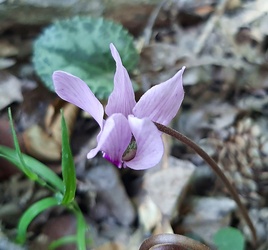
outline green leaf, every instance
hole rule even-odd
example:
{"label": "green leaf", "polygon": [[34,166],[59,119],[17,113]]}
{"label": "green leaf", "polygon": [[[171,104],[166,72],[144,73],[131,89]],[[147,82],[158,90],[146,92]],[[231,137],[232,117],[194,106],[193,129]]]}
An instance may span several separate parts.
{"label": "green leaf", "polygon": [[100,18],[96,19],[88,17],[75,17],[71,19],[58,21],[46,29],[42,35],[37,39],[34,45],[34,52],[33,61],[37,73],[48,88],[54,92],[54,89],[51,76],[54,71],[61,70],[68,72],[80,78],[85,81],[96,96],[100,99],[106,99],[113,89],[113,79],[115,68],[115,63],[110,53],[109,44],[113,43],[120,53],[124,66],[130,71],[136,67],[139,57],[133,43],[133,39],[125,29],[119,24]]}
{"label": "green leaf", "polygon": [[77,236],[75,235],[67,235],[69,236],[65,236],[59,239],[52,242],[49,246],[49,250],[53,250],[56,249],[61,246],[64,245],[72,243],[76,243],[77,241]]}
{"label": "green leaf", "polygon": [[[58,248],[59,247],[63,245],[65,245],[73,243],[77,243],[77,235],[67,235],[69,236],[65,236],[59,239],[52,242],[49,246],[49,250],[53,250]],[[86,241],[87,245],[88,245],[92,244],[92,240],[88,239],[86,239]],[[78,249],[82,249],[84,250],[82,245],[78,245]]]}
{"label": "green leaf", "polygon": [[37,160],[27,155],[23,154],[22,155],[24,162],[25,165],[22,165],[22,163],[17,155],[17,152],[13,149],[3,146],[0,145],[0,157],[2,157],[9,161],[19,168],[22,172],[24,168],[26,168],[38,175],[37,181],[38,183],[40,179],[43,180],[40,184],[43,185],[44,183],[50,186],[54,189],[56,189],[53,191],[64,193],[64,186],[62,180],[50,169],[45,165]]}
{"label": "green leaf", "polygon": [[74,207],[72,209],[76,217],[77,221],[77,234],[76,232],[77,242],[78,250],[82,250],[86,249],[86,238],[87,224],[82,213],[80,209],[76,203],[74,203]]}
{"label": "green leaf", "polygon": [[76,214],[77,218],[77,243],[79,247],[80,250],[85,249],[86,249],[86,245],[85,236],[87,228],[87,226],[85,222],[85,220],[82,213],[80,212]]}
{"label": "green leaf", "polygon": [[62,204],[68,204],[74,200],[76,189],[76,176],[74,163],[71,150],[70,147],[69,140],[69,136],[67,127],[62,110],[61,112],[61,120],[62,140],[62,172],[64,187],[64,195],[63,197]]}
{"label": "green leaf", "polygon": [[54,206],[60,205],[59,204],[57,199],[53,197],[48,197],[50,198],[45,198],[35,203],[26,210],[20,219],[18,226],[18,229],[16,241],[21,244],[22,244],[26,241],[26,237],[27,229],[29,225],[33,220],[36,216],[45,210]]}
{"label": "green leaf", "polygon": [[238,230],[234,228],[230,227],[226,227],[219,230],[213,237],[214,243],[216,245],[218,250],[231,250],[229,249],[236,250],[244,250],[245,248],[245,239],[242,233]]}
{"label": "green leaf", "polygon": [[22,155],[19,144],[18,139],[16,135],[15,129],[14,126],[12,117],[11,108],[8,108],[8,113],[10,124],[13,140],[16,152],[16,154],[18,157],[20,168],[29,179],[36,181],[38,178],[38,176],[29,169],[26,165],[22,156]]}

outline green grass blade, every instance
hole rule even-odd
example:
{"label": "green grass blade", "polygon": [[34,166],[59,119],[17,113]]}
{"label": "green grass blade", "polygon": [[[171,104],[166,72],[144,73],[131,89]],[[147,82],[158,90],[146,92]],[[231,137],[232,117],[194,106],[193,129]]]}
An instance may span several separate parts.
{"label": "green grass blade", "polygon": [[76,203],[74,203],[74,205],[72,209],[71,209],[74,213],[76,217],[77,221],[77,231],[76,235],[77,239],[77,244],[78,250],[86,250],[86,238],[87,224],[82,213],[80,209]]}
{"label": "green grass blade", "polygon": [[18,231],[16,241],[21,244],[22,244],[26,241],[26,237],[27,229],[30,224],[36,216],[45,210],[54,206],[60,205],[59,204],[57,199],[53,197],[48,197],[50,198],[45,198],[35,203],[26,210],[20,219],[18,226]]}
{"label": "green grass blade", "polygon": [[[29,169],[33,172],[35,172],[39,177],[41,177],[36,180],[40,185],[44,184],[39,182],[42,178],[47,185],[51,186],[54,190],[54,191],[64,193],[64,186],[62,180],[50,169],[45,165],[37,160],[27,155],[23,154],[22,155],[24,162],[28,169]],[[8,147],[2,146],[0,144],[0,157],[2,157],[14,164],[16,166],[17,166],[21,171],[23,167],[21,162],[19,159],[17,154],[15,150]]]}
{"label": "green grass blade", "polygon": [[86,242],[85,237],[86,239],[87,223],[86,225],[85,220],[82,213],[79,210],[79,213],[77,213],[77,241],[78,249],[81,250],[85,250],[86,248]]}
{"label": "green grass blade", "polygon": [[61,120],[62,140],[62,172],[64,187],[64,194],[62,202],[62,204],[68,204],[74,200],[76,189],[76,176],[74,163],[72,153],[70,148],[69,137],[67,126],[64,117],[62,110],[61,113]]}
{"label": "green grass blade", "polygon": [[49,250],[53,250],[60,246],[61,245],[70,243],[74,243],[78,244],[76,249],[81,250],[86,250],[86,245],[88,244],[92,244],[92,239],[86,239],[86,234],[88,227],[88,226],[84,218],[83,214],[75,201],[74,201],[68,205],[67,204],[67,208],[71,210],[74,214],[76,216],[77,224],[77,231],[76,235],[72,235],[64,237],[58,240],[52,242],[49,247]]}
{"label": "green grass blade", "polygon": [[20,162],[20,166],[21,170],[25,173],[26,176],[32,180],[36,181],[38,178],[39,177],[28,168],[27,167],[22,156],[22,155],[19,144],[18,140],[14,127],[11,110],[12,109],[8,108],[8,115],[9,117],[11,130],[14,144],[16,152],[18,156]]}
{"label": "green grass blade", "polygon": [[52,242],[49,246],[49,250],[53,250],[56,249],[61,246],[64,245],[72,243],[76,243],[77,239],[76,240],[76,235],[68,235],[70,236],[66,236]]}

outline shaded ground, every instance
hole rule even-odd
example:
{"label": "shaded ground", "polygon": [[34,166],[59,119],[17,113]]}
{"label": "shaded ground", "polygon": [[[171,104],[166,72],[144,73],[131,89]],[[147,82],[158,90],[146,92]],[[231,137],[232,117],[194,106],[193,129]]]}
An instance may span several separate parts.
{"label": "shaded ground", "polygon": [[[137,249],[141,242],[150,234],[172,232],[191,236],[211,246],[213,235],[221,228],[227,226],[237,227],[245,235],[248,242],[248,249],[268,249],[267,241],[268,227],[268,123],[268,70],[268,38],[267,17],[268,5],[265,0],[259,1],[176,1],[159,5],[146,5],[120,6],[104,15],[122,23],[136,38],[137,48],[141,50],[141,58],[138,72],[134,78],[142,87],[141,93],[137,93],[137,97],[154,84],[167,80],[184,65],[187,67],[184,77],[185,99],[181,109],[172,126],[198,143],[214,158],[237,189],[255,224],[258,236],[258,248],[252,248],[250,244],[250,233],[242,219],[239,211],[226,190],[203,161],[185,146],[164,136],[166,152],[160,165],[148,171],[118,170],[99,157],[86,161],[86,154],[95,144],[95,137],[98,128],[94,121],[83,113],[65,104],[72,129],[71,142],[76,165],[78,182],[77,199],[91,228],[89,234],[93,239],[98,249]],[[39,35],[45,24],[20,24],[13,22],[1,26],[0,35],[0,143],[12,147],[12,143],[7,116],[7,106],[11,106],[23,151],[46,163],[60,175],[60,149],[57,139],[59,101],[56,96],[44,87],[34,72],[31,61],[33,40]],[[35,201],[50,194],[48,191],[37,186],[23,176],[13,167],[1,159],[0,164],[0,214],[2,237],[14,238],[17,222],[23,211]],[[53,209],[40,215],[31,225],[27,249],[47,249],[48,242],[61,236],[75,232],[75,219],[63,209]],[[13,249],[7,239],[3,249]],[[47,126],[55,132],[52,137],[46,130]],[[57,113],[51,118],[51,110]],[[75,249],[72,245],[63,249]]]}

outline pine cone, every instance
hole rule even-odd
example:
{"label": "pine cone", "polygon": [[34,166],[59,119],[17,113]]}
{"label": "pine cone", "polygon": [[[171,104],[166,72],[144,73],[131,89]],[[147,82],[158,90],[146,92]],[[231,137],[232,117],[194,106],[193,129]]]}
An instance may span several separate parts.
{"label": "pine cone", "polygon": [[[215,158],[217,162],[233,185],[234,185],[241,196],[242,201],[250,207],[262,207],[268,204],[268,138],[262,136],[261,129],[251,118],[243,118],[228,130],[228,135],[224,141],[217,140],[213,143],[216,148],[216,153]],[[228,191],[224,189],[224,191]]]}

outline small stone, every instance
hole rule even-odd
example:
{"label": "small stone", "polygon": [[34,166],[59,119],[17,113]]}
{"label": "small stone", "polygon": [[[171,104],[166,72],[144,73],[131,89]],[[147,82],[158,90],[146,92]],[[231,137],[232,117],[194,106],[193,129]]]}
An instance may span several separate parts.
{"label": "small stone", "polygon": [[181,227],[185,229],[187,232],[192,233],[199,236],[204,239],[206,243],[212,244],[212,239],[214,234],[221,228],[229,225],[231,217],[232,212],[236,209],[236,203],[231,199],[224,197],[193,197],[190,201],[188,205],[190,206],[191,210],[183,219]]}
{"label": "small stone", "polygon": [[14,102],[20,102],[24,99],[23,98],[21,91],[21,82],[19,79],[12,75],[7,72],[2,71],[1,73],[0,71],[0,86],[1,90],[0,93],[0,110],[1,110],[9,105]]}
{"label": "small stone", "polygon": [[261,151],[262,153],[268,155],[268,141],[266,141],[262,144]]}
{"label": "small stone", "polygon": [[260,132],[260,127],[256,125],[253,125],[250,130],[250,132],[252,136],[257,137],[260,135],[261,131]]}
{"label": "small stone", "polygon": [[181,200],[185,190],[187,187],[193,174],[195,169],[195,165],[188,161],[179,160],[173,157],[169,157],[169,168],[161,169],[157,171],[149,171],[146,173],[144,183],[145,189],[151,197],[155,203],[160,209],[163,214],[170,218],[174,218],[176,216],[178,204],[180,200]]}
{"label": "small stone", "polygon": [[9,240],[0,230],[0,249],[11,250],[26,250],[26,248],[22,246],[18,245],[17,245]]}
{"label": "small stone", "polygon": [[268,207],[267,207],[260,209],[260,212],[259,213],[260,217],[262,220],[267,222],[268,225]]}
{"label": "small stone", "polygon": [[100,165],[93,168],[88,171],[86,178],[95,186],[96,190],[96,205],[90,208],[91,210],[90,214],[97,219],[103,219],[111,217],[115,218],[117,222],[121,225],[127,226],[131,224],[134,220],[136,215],[134,208],[127,195],[121,179],[119,178],[117,169],[111,165]]}

